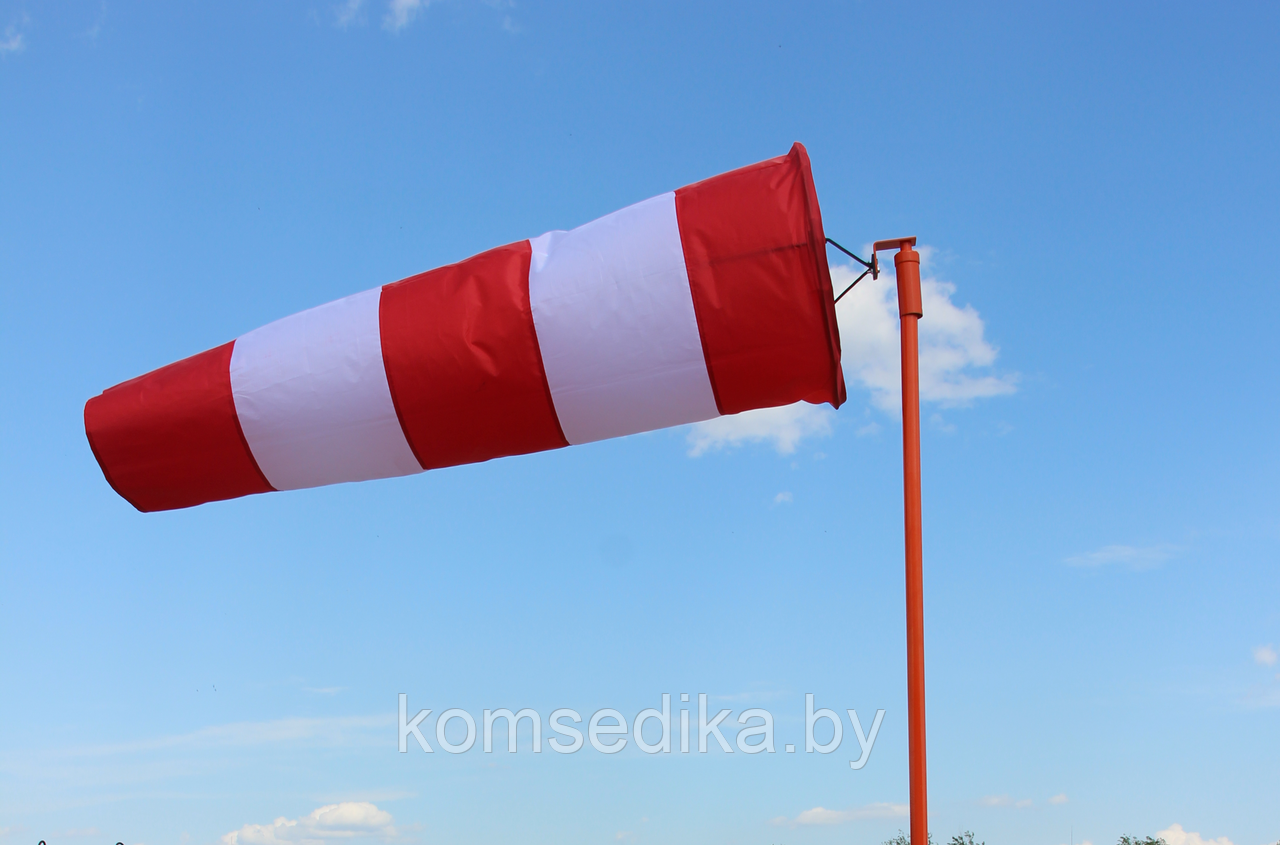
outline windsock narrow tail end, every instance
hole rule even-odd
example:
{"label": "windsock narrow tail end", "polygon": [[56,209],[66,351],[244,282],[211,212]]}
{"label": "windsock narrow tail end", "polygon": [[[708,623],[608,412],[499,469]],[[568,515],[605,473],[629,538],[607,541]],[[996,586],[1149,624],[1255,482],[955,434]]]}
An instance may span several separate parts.
{"label": "windsock narrow tail end", "polygon": [[141,512],[149,512],[183,508],[210,501],[228,499],[272,490],[244,439],[233,400],[229,372],[233,343],[227,343],[113,387],[87,401],[84,412],[86,435],[105,477],[115,491]]}

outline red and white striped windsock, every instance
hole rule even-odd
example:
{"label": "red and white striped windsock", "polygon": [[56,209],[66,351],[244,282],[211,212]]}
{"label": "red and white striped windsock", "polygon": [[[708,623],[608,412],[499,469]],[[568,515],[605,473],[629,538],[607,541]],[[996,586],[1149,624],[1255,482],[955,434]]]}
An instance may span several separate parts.
{"label": "red and white striped windsock", "polygon": [[106,390],[85,404],[86,436],[109,484],[144,513],[259,493],[394,476],[599,440],[803,400],[839,406],[845,396],[835,312],[819,209],[806,150],[797,142],[788,154],[663,194],[569,231],[554,231],[279,320],[225,344]]}

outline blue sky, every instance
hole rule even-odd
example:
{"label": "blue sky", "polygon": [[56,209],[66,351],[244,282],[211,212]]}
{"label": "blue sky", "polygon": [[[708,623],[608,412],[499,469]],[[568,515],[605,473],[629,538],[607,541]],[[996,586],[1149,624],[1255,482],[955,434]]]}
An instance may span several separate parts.
{"label": "blue sky", "polygon": [[[165,514],[139,515],[105,484],[83,437],[82,403],[104,388],[299,310],[552,229],[569,228],[646,197],[807,144],[829,235],[850,245],[915,233],[926,249],[924,492],[931,826],[942,839],[967,828],[992,845],[1094,843],[1166,830],[1170,845],[1264,845],[1280,838],[1280,651],[1276,233],[1280,222],[1275,4],[1090,4],[574,5],[502,0],[137,4],[0,0],[0,386],[0,843],[160,843],[383,841],[437,843],[878,843],[907,824],[900,455],[890,283],[860,287],[840,304],[851,399],[841,410],[795,409],[399,479],[243,499]],[[396,695],[413,708],[618,709],[629,717],[671,693],[707,693],[714,707],[771,709],[780,753],[677,755],[395,753]],[[852,739],[831,756],[780,751],[803,740],[805,692],[827,708],[887,712],[868,766],[850,771]]]}

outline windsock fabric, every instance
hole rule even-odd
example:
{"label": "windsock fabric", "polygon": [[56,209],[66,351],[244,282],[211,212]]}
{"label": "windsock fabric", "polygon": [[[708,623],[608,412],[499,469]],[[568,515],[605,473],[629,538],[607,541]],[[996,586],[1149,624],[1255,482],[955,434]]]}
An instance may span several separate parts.
{"label": "windsock fabric", "polygon": [[833,297],[817,200],[806,150],[797,142],[790,153],[638,203],[570,231],[555,231],[284,318],[229,343],[113,387],[85,404],[85,433],[110,486],[142,512],[167,510],[258,493],[396,476],[610,438],[803,400],[840,406],[845,397]]}

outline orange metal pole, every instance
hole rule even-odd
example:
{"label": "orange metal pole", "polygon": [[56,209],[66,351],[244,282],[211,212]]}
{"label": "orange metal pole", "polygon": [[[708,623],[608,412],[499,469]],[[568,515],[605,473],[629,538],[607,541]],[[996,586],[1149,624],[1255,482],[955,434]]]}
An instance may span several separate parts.
{"label": "orange metal pole", "polygon": [[918,251],[912,249],[915,238],[900,241],[895,260],[901,328],[903,446],[908,708],[911,845],[928,845],[926,764],[924,635],[923,602],[921,482],[919,392],[918,323],[922,315]]}

